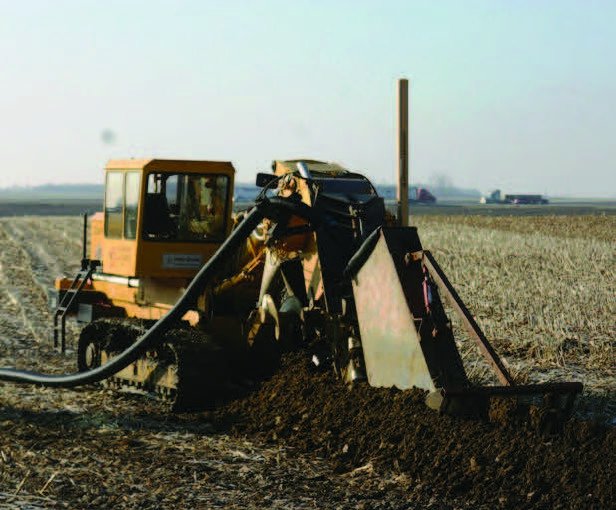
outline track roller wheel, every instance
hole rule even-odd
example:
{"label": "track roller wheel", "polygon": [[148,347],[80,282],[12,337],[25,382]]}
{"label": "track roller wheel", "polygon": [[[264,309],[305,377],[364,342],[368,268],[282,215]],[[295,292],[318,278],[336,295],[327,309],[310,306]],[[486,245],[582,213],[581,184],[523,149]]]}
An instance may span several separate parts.
{"label": "track roller wheel", "polygon": [[94,369],[101,365],[101,353],[103,346],[106,342],[109,328],[109,324],[102,321],[95,321],[83,328],[79,338],[77,352],[77,367],[79,372],[83,372]]}

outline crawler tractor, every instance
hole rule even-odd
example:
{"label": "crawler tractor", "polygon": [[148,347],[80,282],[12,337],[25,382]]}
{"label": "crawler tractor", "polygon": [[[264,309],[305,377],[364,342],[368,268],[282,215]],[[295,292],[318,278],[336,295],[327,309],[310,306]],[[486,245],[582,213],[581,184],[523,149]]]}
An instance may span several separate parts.
{"label": "crawler tractor", "polygon": [[[428,405],[443,412],[463,414],[485,413],[489,399],[505,396],[528,399],[545,397],[554,412],[567,413],[581,387],[580,382],[517,386],[431,253],[423,248],[415,227],[401,226],[367,178],[330,163],[309,160],[275,161],[272,173],[257,174],[257,184],[262,190],[250,210],[232,214],[234,167],[228,162],[154,160],[111,161],[107,166],[104,211],[90,218],[89,258],[85,252],[78,276],[71,280],[57,280],[58,304],[54,319],[54,342],[59,351],[66,350],[65,319],[74,314],[84,324],[76,347],[78,373],[56,376],[1,368],[0,380],[68,387],[94,382],[135,387],[158,394],[176,410],[213,405],[234,389],[271,374],[285,349],[299,349],[321,369],[331,369],[350,385],[363,381],[370,385],[407,389],[415,386],[426,391]],[[444,300],[459,318],[501,383],[494,386],[477,386],[470,383],[456,344]]]}

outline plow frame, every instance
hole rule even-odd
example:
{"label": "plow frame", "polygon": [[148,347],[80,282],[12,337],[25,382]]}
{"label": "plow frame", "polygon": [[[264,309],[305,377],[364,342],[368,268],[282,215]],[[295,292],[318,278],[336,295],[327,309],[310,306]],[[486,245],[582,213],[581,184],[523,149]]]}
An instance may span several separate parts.
{"label": "plow frame", "polygon": [[[546,408],[558,416],[570,415],[576,395],[584,389],[580,382],[561,382],[518,385],[445,274],[430,251],[422,249],[415,227],[381,227],[372,233],[349,263],[345,272],[351,279],[368,380],[372,386],[395,387],[402,389],[417,387],[428,392],[426,402],[428,406],[439,411],[459,415],[485,415],[496,400],[509,399],[522,405],[531,404]],[[452,322],[442,305],[448,303],[498,381],[497,385],[475,385],[469,380],[454,337]]]}
{"label": "plow frame", "polygon": [[515,381],[449,280],[429,250],[424,250],[422,262],[442,295],[447,301],[461,320],[465,329],[478,348],[480,353],[489,365],[500,382],[501,386],[472,386],[460,388],[450,387],[445,387],[440,390],[440,402],[439,409],[443,412],[456,412],[462,407],[469,407],[468,403],[473,403],[481,409],[488,405],[491,398],[503,398],[512,397],[531,400],[539,396],[543,397],[544,402],[556,409],[566,417],[570,414],[577,394],[582,392],[584,385],[580,382],[560,382],[517,385]]}

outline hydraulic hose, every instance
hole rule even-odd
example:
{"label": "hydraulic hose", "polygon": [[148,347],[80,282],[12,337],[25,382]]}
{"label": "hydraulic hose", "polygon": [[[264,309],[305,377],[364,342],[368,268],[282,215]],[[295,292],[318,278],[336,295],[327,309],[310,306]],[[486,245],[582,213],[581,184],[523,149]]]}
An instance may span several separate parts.
{"label": "hydraulic hose", "polygon": [[0,368],[0,380],[26,384],[33,384],[50,387],[63,387],[68,388],[102,381],[128,366],[159,341],[166,332],[177,323],[194,304],[208,283],[217,273],[229,258],[249,236],[264,217],[277,220],[286,215],[297,215],[318,226],[319,220],[312,208],[303,203],[279,197],[272,197],[258,202],[212,257],[200,270],[191,282],[182,296],[170,310],[133,344],[120,354],[97,368],[84,372],[60,375],[39,373],[9,368]]}
{"label": "hydraulic hose", "polygon": [[59,375],[39,373],[8,368],[0,368],[0,380],[53,387],[63,387],[67,388],[101,381],[113,375],[133,362],[154,345],[173,325],[179,321],[195,302],[209,281],[240,245],[245,240],[264,217],[265,204],[258,204],[246,216],[207,263],[205,263],[176,304],[139,339],[119,355],[113,358],[105,364],[86,372]]}

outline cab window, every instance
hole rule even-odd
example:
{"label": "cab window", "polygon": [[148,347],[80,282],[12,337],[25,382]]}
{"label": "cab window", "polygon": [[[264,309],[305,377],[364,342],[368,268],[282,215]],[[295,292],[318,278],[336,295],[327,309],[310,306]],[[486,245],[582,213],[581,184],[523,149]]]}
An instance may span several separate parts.
{"label": "cab window", "polygon": [[140,190],[140,172],[127,172],[125,175],[125,195],[124,218],[124,238],[129,239],[136,239],[138,206]]}
{"label": "cab window", "polygon": [[174,174],[152,173],[148,175],[143,226],[143,238],[149,240],[169,240],[182,242],[201,241],[219,241],[224,239],[226,230],[227,202],[229,178],[223,175]]}
{"label": "cab window", "polygon": [[105,236],[112,238],[121,238],[123,230],[123,172],[107,172],[106,178],[105,197],[105,213],[104,211]]}
{"label": "cab window", "polygon": [[107,172],[105,192],[105,236],[109,238],[115,238],[136,239],[137,221],[140,187],[140,172],[131,172],[111,171]]}

